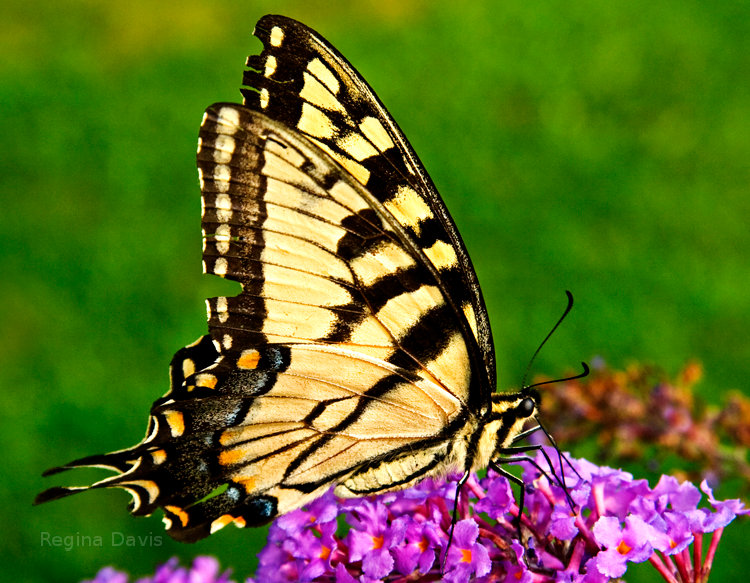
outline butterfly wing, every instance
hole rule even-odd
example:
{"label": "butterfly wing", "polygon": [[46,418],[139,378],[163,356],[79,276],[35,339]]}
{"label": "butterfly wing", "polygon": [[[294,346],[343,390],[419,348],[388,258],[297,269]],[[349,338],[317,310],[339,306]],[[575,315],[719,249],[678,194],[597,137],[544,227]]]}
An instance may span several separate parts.
{"label": "butterfly wing", "polygon": [[388,209],[436,269],[447,297],[459,306],[478,348],[477,354],[471,354],[472,361],[479,361],[485,370],[481,382],[473,391],[471,406],[475,411],[486,407],[496,388],[495,354],[487,311],[473,266],[455,224],[416,154],[399,128],[368,84],[338,51],[316,32],[301,23],[282,16],[268,14],[257,23],[254,33],[263,43],[262,53],[248,57],[242,92],[247,106],[262,112],[305,135],[329,154],[346,169],[380,202]]}
{"label": "butterfly wing", "polygon": [[[446,463],[465,465],[478,419],[485,414],[494,380],[494,362],[484,306],[471,265],[449,215],[405,139],[367,85],[336,51],[305,26],[281,17],[265,17],[255,30],[267,47],[259,58],[265,62],[262,74],[252,68],[245,77],[258,91],[246,94],[246,107],[220,103],[208,109],[201,127],[198,158],[203,203],[204,271],[242,283],[242,294],[208,300],[209,334],[176,354],[171,366],[172,390],[153,404],[148,434],[140,445],[113,454],[92,456],[52,471],[87,465],[107,466],[119,473],[90,487],[126,487],[133,495],[133,513],[148,514],[162,506],[172,537],[194,541],[232,522],[240,526],[259,524],[302,505],[336,483],[340,495],[357,496],[405,487]],[[41,494],[37,502],[59,498],[88,488],[54,488]],[[330,134],[309,116],[328,115]]]}

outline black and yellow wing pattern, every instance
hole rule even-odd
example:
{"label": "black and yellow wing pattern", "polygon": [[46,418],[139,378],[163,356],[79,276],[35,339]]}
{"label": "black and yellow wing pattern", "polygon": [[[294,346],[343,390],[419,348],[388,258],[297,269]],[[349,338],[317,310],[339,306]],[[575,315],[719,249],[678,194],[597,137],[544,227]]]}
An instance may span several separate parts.
{"label": "black and yellow wing pattern", "polygon": [[464,470],[485,466],[514,441],[526,419],[535,415],[537,402],[530,393],[496,394],[493,345],[486,310],[471,262],[452,219],[409,143],[366,82],[328,42],[303,24],[281,16],[266,16],[257,23],[254,34],[264,43],[262,53],[249,57],[242,87],[244,104],[217,103],[207,110],[201,125],[197,158],[201,188],[204,271],[241,283],[242,291],[238,296],[208,299],[209,334],[177,352],[171,364],[171,390],[153,404],[146,438],[131,449],[81,459],[47,473],[83,466],[103,466],[117,473],[88,487],[57,487],[40,494],[38,503],[92,488],[119,487],[131,491],[133,514],[149,514],[161,506],[170,535],[180,540],[195,541],[228,524],[256,526],[305,504],[335,485],[338,496],[356,497],[399,489],[452,467]]}

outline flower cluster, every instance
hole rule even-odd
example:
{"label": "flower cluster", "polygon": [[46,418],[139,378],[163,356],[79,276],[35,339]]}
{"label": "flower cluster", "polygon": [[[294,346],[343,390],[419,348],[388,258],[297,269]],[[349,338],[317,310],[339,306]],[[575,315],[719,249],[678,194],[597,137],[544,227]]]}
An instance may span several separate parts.
{"label": "flower cluster", "polygon": [[[154,575],[138,579],[135,583],[235,583],[229,579],[229,571],[220,574],[219,563],[214,557],[200,556],[195,558],[190,568],[180,567],[176,558],[172,558],[165,564],[158,567]],[[104,567],[97,574],[94,579],[82,583],[128,583],[128,575],[111,567]]]}
{"label": "flower cluster", "polygon": [[558,442],[571,449],[583,441],[595,439],[601,461],[615,465],[646,459],[653,465],[663,460],[679,458],[698,470],[681,473],[681,468],[659,468],[697,482],[705,478],[712,483],[738,477],[742,483],[750,484],[750,465],[747,460],[747,452],[750,445],[750,399],[738,392],[728,392],[722,407],[708,406],[695,397],[694,388],[702,376],[701,366],[694,362],[687,364],[675,380],[668,380],[659,369],[636,363],[624,371],[611,370],[602,362],[595,362],[590,377],[545,386],[543,397],[544,421]]}
{"label": "flower cluster", "polygon": [[[723,528],[738,516],[750,512],[739,500],[717,501],[705,481],[698,487],[664,475],[654,488],[627,473],[573,458],[561,468],[555,449],[548,448],[537,455],[534,465],[524,461],[525,507],[521,520],[522,544],[517,540],[519,508],[508,480],[490,471],[485,478],[469,477],[457,505],[458,519],[450,536],[457,475],[443,480],[426,480],[413,488],[368,499],[340,500],[331,491],[305,508],[280,517],[271,527],[267,546],[261,551],[258,572],[246,583],[326,581],[341,583],[374,583],[380,581],[492,581],[600,583],[623,576],[629,562],[649,561],[668,583],[706,582]],[[180,568],[175,558],[159,568],[153,576],[140,579],[136,583],[229,583],[229,572],[221,573],[216,559],[198,556],[190,569]],[[102,569],[91,583],[127,583],[128,576],[109,567]],[[704,557],[703,535],[712,534]],[[703,491],[709,504],[699,507]],[[564,472],[566,491],[560,484]],[[577,510],[572,512],[568,495]]]}
{"label": "flower cluster", "polygon": [[[649,561],[669,582],[690,581],[707,576],[723,528],[738,515],[749,513],[739,500],[717,501],[705,481],[700,488],[708,497],[708,507],[697,507],[702,497],[700,490],[689,482],[680,484],[675,478],[664,475],[654,488],[622,471],[596,466],[586,461],[573,459],[563,468],[554,460],[548,473],[538,471],[558,455],[552,448],[536,457],[536,465],[524,464],[525,500],[526,511],[522,514],[523,545],[516,540],[518,507],[508,480],[491,472],[483,479],[471,476],[458,505],[459,518],[448,546],[456,489],[455,477],[446,481],[426,480],[413,488],[372,499],[337,500],[331,492],[312,503],[307,509],[294,511],[278,519],[271,527],[267,546],[261,551],[259,570],[250,582],[333,581],[341,583],[388,581],[480,581],[515,580],[523,583],[549,581],[597,583],[623,576],[629,562]],[[577,509],[572,512],[564,490],[555,476],[560,476],[565,469],[567,490]],[[713,533],[707,554],[702,558],[702,540],[705,533]],[[337,519],[343,516],[349,530],[339,528]],[[694,553],[687,550],[694,543]]]}

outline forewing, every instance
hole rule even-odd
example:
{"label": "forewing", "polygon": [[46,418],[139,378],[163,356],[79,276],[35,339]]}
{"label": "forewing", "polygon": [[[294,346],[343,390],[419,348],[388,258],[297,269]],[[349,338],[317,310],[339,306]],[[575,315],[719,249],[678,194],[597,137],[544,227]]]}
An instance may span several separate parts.
{"label": "forewing", "polygon": [[317,33],[300,23],[282,16],[266,16],[257,23],[254,33],[263,43],[262,53],[249,57],[243,92],[246,105],[302,133],[326,151],[387,208],[429,260],[437,272],[446,296],[456,304],[465,321],[461,324],[477,343],[469,347],[471,360],[485,371],[472,396],[472,409],[479,410],[489,405],[489,395],[495,391],[496,376],[494,351],[488,317],[476,276],[462,240],[442,200],[407,140],[367,83],[339,52]]}

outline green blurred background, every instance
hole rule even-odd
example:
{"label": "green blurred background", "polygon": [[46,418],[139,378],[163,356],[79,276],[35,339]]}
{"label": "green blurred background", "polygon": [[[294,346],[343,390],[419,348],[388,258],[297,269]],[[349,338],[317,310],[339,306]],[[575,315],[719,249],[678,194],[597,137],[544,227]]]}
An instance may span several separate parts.
{"label": "green blurred background", "polygon": [[[674,374],[689,357],[704,361],[707,376],[699,388],[709,402],[720,402],[722,392],[733,387],[747,392],[750,375],[750,244],[749,3],[684,0],[485,2],[383,0],[376,2],[247,1],[115,2],[5,0],[0,10],[0,110],[2,147],[0,185],[5,221],[1,230],[0,417],[4,456],[1,504],[3,577],[9,581],[77,581],[109,563],[141,576],[172,555],[215,554],[241,578],[251,573],[265,533],[230,529],[193,546],[175,544],[164,535],[159,516],[136,520],[126,513],[127,493],[96,492],[32,509],[33,495],[58,481],[39,477],[42,470],[80,456],[130,446],[143,436],[149,404],[167,388],[167,365],[174,351],[205,332],[204,298],[235,289],[200,273],[199,199],[194,158],[198,126],[204,108],[215,101],[236,101],[245,56],[260,49],[250,32],[259,17],[270,11],[298,18],[329,38],[367,78],[408,136],[445,199],[474,259],[492,319],[502,388],[518,385],[532,351],[563,309],[565,288],[573,291],[578,306],[537,360],[535,371],[557,375],[598,354],[614,367],[636,360],[654,362]],[[741,567],[750,530],[747,523],[729,526],[719,551],[712,581],[726,580]],[[77,544],[70,550],[41,544],[43,534],[103,536],[103,549]],[[112,532],[149,537],[163,544],[112,545]],[[628,581],[656,581],[647,568],[629,570]],[[103,475],[92,470],[69,478],[76,484]]]}

